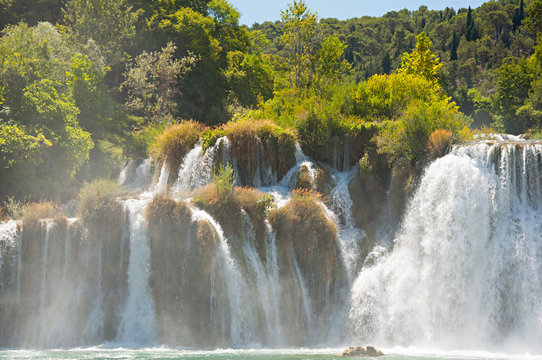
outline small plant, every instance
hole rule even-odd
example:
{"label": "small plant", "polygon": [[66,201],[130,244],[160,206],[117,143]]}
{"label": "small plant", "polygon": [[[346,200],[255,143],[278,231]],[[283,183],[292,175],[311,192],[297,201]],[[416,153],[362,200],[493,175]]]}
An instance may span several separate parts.
{"label": "small plant", "polygon": [[300,168],[297,181],[295,188],[297,189],[312,190],[313,188],[313,183],[311,175],[309,171],[309,169],[306,165],[302,165]]}
{"label": "small plant", "polygon": [[103,211],[112,210],[118,208],[119,206],[118,202],[116,202],[116,198],[124,194],[124,192],[120,186],[114,181],[103,179],[97,179],[85,185],[79,192],[79,196],[78,215],[86,222],[92,222],[98,219]]}
{"label": "small plant", "polygon": [[213,183],[216,184],[218,201],[223,202],[229,197],[232,192],[235,181],[235,175],[232,166],[229,164],[225,166],[220,165],[218,169],[213,173],[212,178]]}
{"label": "small plant", "polygon": [[371,174],[373,170],[373,168],[370,157],[368,153],[365,153],[361,159],[359,161],[359,170],[360,174]]}
{"label": "small plant", "polygon": [[24,203],[15,199],[13,196],[7,198],[7,201],[4,201],[3,206],[0,207],[1,208],[3,209],[2,214],[1,216],[5,217],[3,218],[5,219],[21,219],[23,215]]}

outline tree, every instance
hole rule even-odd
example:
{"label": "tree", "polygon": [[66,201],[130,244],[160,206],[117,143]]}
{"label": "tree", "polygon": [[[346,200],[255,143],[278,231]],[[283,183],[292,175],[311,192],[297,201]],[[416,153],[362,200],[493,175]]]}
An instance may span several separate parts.
{"label": "tree", "polygon": [[126,49],[130,41],[135,37],[135,26],[139,13],[135,11],[128,5],[127,0],[69,0],[64,9],[64,21],[70,32],[79,44],[84,44],[91,40],[95,41],[99,45],[103,51],[108,65],[113,65],[118,63],[127,59]]}
{"label": "tree", "polygon": [[75,174],[88,159],[90,150],[94,145],[89,133],[83,130],[78,122],[79,110],[75,103],[72,86],[66,75],[69,71],[70,55],[74,52],[65,36],[61,35],[51,24],[43,23],[31,28],[22,24],[8,27],[0,40],[0,87],[3,91],[0,115],[0,130],[2,134],[0,144],[0,181],[2,185],[0,197],[9,195],[40,197],[59,197],[66,194],[73,184]]}
{"label": "tree", "polygon": [[419,75],[436,85],[438,84],[438,79],[437,72],[443,65],[439,63],[439,59],[430,51],[431,42],[424,32],[421,32],[416,38],[416,48],[410,53],[404,53],[402,57],[401,66],[398,70],[399,73]]}
{"label": "tree", "polygon": [[147,122],[167,122],[175,117],[177,105],[176,98],[181,95],[179,87],[179,80],[193,67],[198,59],[192,53],[180,59],[173,59],[176,48],[171,42],[158,52],[144,52],[137,57],[132,65],[127,67],[125,74],[125,80],[121,87],[128,93],[128,100],[125,105],[127,109],[138,115],[144,116]]}
{"label": "tree", "polygon": [[391,71],[391,61],[390,56],[388,52],[386,52],[383,57],[382,60],[382,73],[385,74],[389,74]]}
{"label": "tree", "polygon": [[269,60],[269,56],[253,54],[246,54],[238,51],[228,53],[229,66],[225,73],[227,78],[232,92],[241,105],[251,108],[255,108],[258,104],[269,99],[273,96],[273,89],[274,83],[273,81],[274,73]]}
{"label": "tree", "polygon": [[307,6],[303,0],[298,1],[294,0],[293,4],[289,6],[286,10],[281,11],[281,18],[283,22],[283,31],[282,39],[288,51],[288,56],[290,63],[291,69],[289,77],[291,85],[297,88],[307,86],[309,82],[308,69],[310,65],[310,57],[312,49],[311,41],[316,32],[317,26],[317,17],[315,13],[310,12]]}
{"label": "tree", "polygon": [[346,45],[341,42],[337,36],[329,36],[324,39],[321,45],[312,58],[312,67],[314,74],[314,82],[318,88],[321,84],[321,83],[326,81],[331,82],[339,80],[351,69],[350,65],[343,57]]}
{"label": "tree", "polygon": [[457,49],[459,45],[459,41],[455,32],[454,32],[452,37],[451,46],[450,61],[454,61],[458,60]]}
{"label": "tree", "polygon": [[527,10],[528,12],[528,17],[526,21],[529,31],[534,34],[538,34],[542,33],[542,0],[535,0],[530,3]]}

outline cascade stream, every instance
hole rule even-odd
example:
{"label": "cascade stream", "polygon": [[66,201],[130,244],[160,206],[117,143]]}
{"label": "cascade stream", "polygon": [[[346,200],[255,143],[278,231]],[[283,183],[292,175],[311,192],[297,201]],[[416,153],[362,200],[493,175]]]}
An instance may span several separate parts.
{"label": "cascade stream", "polygon": [[[383,222],[376,231],[368,232],[357,220],[354,203],[364,202],[351,196],[352,180],[360,175],[357,166],[350,167],[348,140],[343,151],[333,150],[334,168],[313,161],[296,145],[294,166],[280,176],[260,141],[255,163],[246,164],[236,157],[226,136],[204,152],[200,143],[187,153],[176,170],[160,164],[153,185],[151,159],[130,161],[120,173],[118,182],[131,191],[131,198],[123,200],[117,214],[104,216],[103,222],[89,226],[78,219],[44,219],[30,229],[15,221],[0,223],[0,346],[14,348],[66,348],[107,344],[132,347],[165,345],[197,348],[246,347],[339,346],[370,342],[384,346],[408,346],[481,349],[517,346],[540,352],[542,332],[542,144],[533,142],[482,142],[454,147],[449,154],[429,164],[408,204],[400,225]],[[193,190],[210,183],[214,169],[220,164],[232,164],[238,186],[251,186],[271,196],[279,210],[291,202],[302,173],[306,173],[312,190],[327,192],[318,202],[319,210],[332,229],[332,234],[315,233],[303,243],[286,229],[275,228],[271,218],[259,222],[249,210],[242,209],[238,219],[220,219],[195,204]],[[150,221],[148,207],[158,193],[169,211]],[[377,236],[397,227],[393,241]],[[324,186],[321,181],[322,167],[329,175]]]}

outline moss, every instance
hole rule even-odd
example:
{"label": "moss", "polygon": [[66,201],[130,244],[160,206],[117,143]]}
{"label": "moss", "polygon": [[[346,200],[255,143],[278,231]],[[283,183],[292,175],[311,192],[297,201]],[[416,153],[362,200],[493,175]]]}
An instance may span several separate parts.
{"label": "moss", "polygon": [[83,186],[79,193],[79,202],[77,210],[78,215],[81,217],[85,225],[96,226],[100,224],[103,220],[108,219],[110,215],[122,212],[122,206],[117,200],[117,198],[125,193],[120,186],[114,181],[103,179],[97,179]]}
{"label": "moss", "polygon": [[167,164],[173,174],[179,166],[183,158],[193,147],[199,139],[202,134],[208,129],[205,126],[195,121],[189,120],[191,121],[185,121],[179,124],[175,124],[169,127],[156,137],[155,141],[150,150],[150,155],[156,162],[161,163],[167,160]]}

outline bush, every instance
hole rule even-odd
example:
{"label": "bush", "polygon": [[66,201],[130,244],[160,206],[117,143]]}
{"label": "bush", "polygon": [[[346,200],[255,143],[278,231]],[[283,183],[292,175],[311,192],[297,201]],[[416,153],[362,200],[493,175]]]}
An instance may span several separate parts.
{"label": "bush", "polygon": [[430,134],[437,129],[444,129],[450,131],[459,138],[464,137],[469,130],[465,131],[468,119],[459,113],[455,104],[447,99],[441,99],[441,100],[429,103],[418,101],[413,101],[402,114],[398,121],[386,123],[385,128],[377,138],[378,147],[380,152],[391,156],[391,161],[396,161],[403,157],[407,158],[411,164],[416,163],[425,153]]}
{"label": "bush", "polygon": [[86,224],[94,224],[112,212],[119,210],[120,205],[115,199],[125,193],[120,186],[114,181],[102,179],[97,179],[83,186],[79,193],[79,202],[77,210],[78,214]]}
{"label": "bush", "polygon": [[58,208],[58,204],[53,202],[45,201],[30,203],[23,206],[22,213],[23,227],[33,227],[37,225],[41,219],[54,219],[61,218],[62,215]]}
{"label": "bush", "polygon": [[197,122],[190,120],[169,127],[156,137],[155,141],[150,150],[150,154],[153,159],[159,163],[161,163],[167,160],[169,168],[172,170],[176,170],[179,166],[183,158],[194,146],[199,139],[202,133],[206,131],[207,128],[203,125]]}

